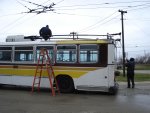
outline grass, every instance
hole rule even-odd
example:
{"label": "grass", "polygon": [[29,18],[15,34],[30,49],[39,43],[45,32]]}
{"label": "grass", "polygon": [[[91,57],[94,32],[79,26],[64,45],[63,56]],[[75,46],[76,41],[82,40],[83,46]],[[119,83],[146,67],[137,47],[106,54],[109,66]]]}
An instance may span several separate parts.
{"label": "grass", "polygon": [[[135,82],[141,82],[146,81],[150,81],[150,74],[142,74],[136,73],[135,76]],[[127,77],[123,77],[122,73],[121,75],[116,77],[117,82],[118,81],[125,82],[127,81]]]}
{"label": "grass", "polygon": [[[141,82],[146,81],[150,81],[150,74],[147,74],[135,73],[135,82]],[[135,66],[135,70],[150,70],[150,64],[136,64]],[[116,80],[119,81],[126,82],[127,81],[127,77],[123,77],[123,76],[122,72],[121,75],[116,77]]]}
{"label": "grass", "polygon": [[136,65],[135,66],[135,70],[150,70],[150,64],[138,64]]}
{"label": "grass", "polygon": [[[150,70],[150,64],[136,64],[135,66],[135,70]],[[122,68],[118,69],[121,70],[122,70]]]}

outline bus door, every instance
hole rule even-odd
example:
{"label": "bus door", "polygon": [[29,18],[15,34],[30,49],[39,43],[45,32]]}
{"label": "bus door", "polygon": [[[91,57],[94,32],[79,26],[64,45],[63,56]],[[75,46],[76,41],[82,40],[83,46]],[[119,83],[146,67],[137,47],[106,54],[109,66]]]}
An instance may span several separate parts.
{"label": "bus door", "polygon": [[109,87],[114,85],[114,81],[115,77],[114,78],[115,74],[114,76],[115,64],[115,59],[116,61],[115,54],[115,48],[114,44],[108,44],[108,67],[107,65],[108,69],[108,77],[109,77],[108,81],[109,79],[108,84]]}

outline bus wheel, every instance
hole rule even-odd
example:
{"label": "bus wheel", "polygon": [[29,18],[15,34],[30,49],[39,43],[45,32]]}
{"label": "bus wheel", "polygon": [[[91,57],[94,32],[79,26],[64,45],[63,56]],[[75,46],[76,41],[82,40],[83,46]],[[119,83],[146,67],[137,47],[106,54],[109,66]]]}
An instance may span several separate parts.
{"label": "bus wheel", "polygon": [[58,83],[59,89],[61,93],[72,93],[74,90],[75,89],[74,86],[73,80],[70,76],[66,75],[60,75],[56,77]]}
{"label": "bus wheel", "polygon": [[112,95],[116,95],[118,91],[118,88],[114,86],[115,87],[110,87],[109,90],[109,94]]}

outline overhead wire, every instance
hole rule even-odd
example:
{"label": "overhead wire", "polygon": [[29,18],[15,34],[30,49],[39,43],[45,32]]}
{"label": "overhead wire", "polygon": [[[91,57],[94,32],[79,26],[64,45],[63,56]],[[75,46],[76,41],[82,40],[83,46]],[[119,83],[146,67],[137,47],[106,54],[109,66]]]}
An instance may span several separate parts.
{"label": "overhead wire", "polygon": [[[1,28],[0,29],[1,32],[5,32],[12,28],[16,25],[17,22],[18,22],[25,17],[29,13],[27,13],[24,15],[16,19],[15,21],[13,21]],[[24,6],[24,7],[26,7],[27,9],[32,10],[25,5],[21,3],[18,0],[16,0],[18,3]],[[49,0],[43,3],[43,4],[49,1]],[[22,1],[26,1],[26,0],[22,0]],[[23,14],[23,13],[20,13],[20,14]],[[30,17],[31,18],[34,16]],[[22,23],[24,23],[23,21]],[[40,6],[41,6],[41,5]],[[37,15],[37,14],[36,14]],[[35,16],[35,15],[34,15]],[[28,18],[29,19],[29,18]]]}
{"label": "overhead wire", "polygon": [[[23,12],[19,12],[21,13],[14,13],[10,14],[0,15],[0,18],[8,16],[13,16],[23,14]],[[29,8],[17,0],[16,1],[23,6],[28,9],[31,9]]]}
{"label": "overhead wire", "polygon": [[91,15],[81,14],[69,13],[65,13],[54,11],[53,12],[53,13],[61,15],[68,15],[75,16],[79,16],[92,17],[99,17],[101,16],[95,15]]}
{"label": "overhead wire", "polygon": [[150,8],[150,5],[146,6],[133,8],[132,9],[130,8],[125,9],[128,11],[135,11],[143,9]]}
{"label": "overhead wire", "polygon": [[130,46],[126,46],[126,48],[140,48],[145,47],[143,48],[147,47],[150,47],[150,45],[140,46],[142,45],[138,45],[132,46],[134,45]]}
{"label": "overhead wire", "polygon": [[48,0],[44,2],[41,4],[39,4],[25,0],[20,0],[26,2],[30,4],[36,5],[37,7],[36,8],[32,8],[32,9],[27,7],[27,6],[21,3],[19,4],[21,4],[25,7],[28,8],[29,11],[25,12],[22,13],[35,13],[40,14],[41,13],[45,13],[49,11],[53,11],[53,9],[52,9],[55,4],[54,3],[47,5],[42,5],[48,2],[49,1],[51,0]]}
{"label": "overhead wire", "polygon": [[[79,32],[85,32],[85,31],[88,31],[93,29],[95,29],[96,26],[105,24],[111,21],[115,18],[118,17],[120,14],[112,18],[109,17],[113,17],[110,15],[108,17],[106,17],[89,26],[84,28],[83,29],[79,30]],[[127,11],[134,11],[134,10],[138,10],[139,9],[149,8],[150,6],[149,6],[149,3],[150,1],[147,1],[148,4],[141,4],[142,5],[112,6],[112,7],[110,7],[110,8],[118,8],[118,7],[122,7],[127,9]],[[109,8],[109,7],[102,7],[102,6],[99,6],[94,8],[94,7],[90,7],[88,8],[88,6],[96,6],[100,4],[96,4],[95,5],[93,4],[93,5],[85,5],[85,7],[82,7],[83,5],[80,5],[81,7],[79,7],[79,5],[78,6],[76,5],[76,6],[74,6],[74,7],[79,7],[79,8],[73,8],[73,6],[70,6],[71,7],[71,9],[66,9],[66,10],[77,10],[78,9],[80,10],[80,9],[97,9],[97,8]],[[73,14],[73,13],[72,14],[70,13],[70,14],[68,13],[68,14],[66,13],[53,12],[57,14],[77,15],[76,16],[88,16],[88,15]],[[119,4],[119,3],[127,4],[127,2],[106,3],[104,5],[108,5],[109,4],[110,5],[110,4],[113,5],[113,4]],[[11,25],[11,23],[7,25],[11,25],[12,26],[13,24],[17,23],[17,21],[21,20],[21,18],[20,19],[19,18],[16,20],[16,22],[14,21],[12,22],[13,23],[12,25]],[[143,3],[139,1],[131,2],[130,3],[135,3],[136,2],[136,3]],[[55,7],[56,8],[56,11],[58,10],[65,10],[65,9],[58,9],[59,7]],[[57,2],[57,4],[63,2],[64,0],[61,0],[59,2]],[[39,7],[44,5],[37,5]],[[64,8],[65,6],[64,7],[63,6],[59,8]],[[22,0],[22,1],[25,1],[25,0]],[[112,15],[114,15],[113,13]],[[1,31],[1,28],[0,31]],[[49,1],[49,0],[48,1]],[[129,2],[128,2],[129,3]],[[69,7],[69,6],[68,6]],[[87,8],[86,7],[87,7]],[[28,8],[29,9],[29,8]],[[89,17],[90,17],[90,16]],[[110,18],[110,19],[109,18]],[[108,19],[108,20],[107,20]],[[14,22],[14,23],[13,22]]]}
{"label": "overhead wire", "polygon": [[35,5],[39,7],[39,6],[44,7],[46,7],[40,4],[34,3],[30,1],[24,0],[20,0],[34,5]]}
{"label": "overhead wire", "polygon": [[113,20],[117,17],[121,15],[119,14],[113,18],[110,19],[101,23],[96,23],[98,24],[90,28],[86,29],[88,30],[81,31],[83,32],[92,31],[90,30],[96,29],[99,25],[100,27],[98,28],[103,27],[101,26]]}
{"label": "overhead wire", "polygon": [[[149,35],[149,31],[148,34],[146,31],[142,31],[144,30],[140,27],[142,26],[138,26],[140,25],[134,22],[136,21],[132,21],[132,25],[136,26],[136,30],[137,29],[144,35],[146,36],[144,37],[149,37],[150,33]],[[138,33],[139,33],[139,32],[138,31]]]}
{"label": "overhead wire", "polygon": [[[118,6],[104,7],[100,6],[96,7],[86,7],[88,8],[82,7],[77,7],[80,6],[85,6],[94,5],[92,6],[99,5],[104,5],[117,4],[124,3],[122,4],[133,3],[144,3],[144,4],[130,5],[124,6],[119,6],[119,8],[122,8],[123,7],[123,9],[128,9],[128,11],[133,10],[135,9],[132,9],[137,7],[139,9],[138,7],[144,6],[148,4],[150,4],[150,1],[133,1],[129,2],[113,2],[115,3],[111,2],[113,3],[108,3],[94,4],[89,4],[85,5],[87,4],[82,5],[78,5],[64,6],[65,7],[71,7],[71,9],[62,9],[64,8],[60,9],[57,7],[55,7],[55,13],[57,14],[61,14],[72,15],[83,16],[81,14],[77,14],[69,13],[65,12],[67,13],[62,12],[64,13],[57,12],[60,10],[62,11],[63,10],[67,10],[65,11],[69,10],[67,11],[74,10],[88,9],[92,10],[90,9],[104,8],[117,8]],[[73,6],[76,7],[78,8],[73,8]],[[90,18],[90,15],[89,16]]]}
{"label": "overhead wire", "polygon": [[3,32],[11,26],[15,24],[20,20],[26,16],[28,14],[24,14],[24,15],[20,17],[9,23],[1,28],[0,27],[0,32]]}
{"label": "overhead wire", "polygon": [[[87,6],[85,7],[89,6],[104,5],[120,4],[135,3],[144,3],[144,2],[149,4],[150,2],[150,1],[132,1],[130,2],[111,2],[109,3],[105,2],[107,3],[95,4],[89,4],[85,5],[87,4],[83,5],[73,5],[76,6]],[[87,30],[85,29],[89,30],[95,28],[94,26],[98,25],[98,24],[102,25],[100,24],[104,24],[112,20],[113,19],[107,20],[109,21],[103,22],[104,21],[108,18],[107,17],[105,18],[104,19],[104,20],[103,19],[99,21],[94,24],[87,27],[81,30],[82,32],[82,30],[85,31]],[[54,12],[54,13],[59,14],[75,15],[82,16],[89,16],[87,15],[73,14],[74,13],[71,14],[67,13],[69,14],[65,13]],[[37,4],[26,0],[20,0],[23,1],[39,6],[37,7],[42,7],[45,5]],[[143,5],[138,5],[130,6],[130,7],[129,9],[133,10],[131,8],[136,7],[140,7],[144,5],[147,5],[145,4],[141,4]],[[60,1],[56,3],[58,4],[64,1],[65,0],[60,0]],[[80,8],[83,9],[93,9],[91,8]],[[24,8],[25,7],[29,9],[31,9],[26,6],[24,4]],[[44,3],[46,3],[51,0],[48,0]],[[70,7],[68,6],[62,6],[65,7]],[[58,10],[60,10],[56,8],[58,7],[54,7]],[[128,7],[129,6],[124,6],[124,7]],[[101,7],[97,7],[95,8],[99,8]],[[74,6],[69,6],[72,7]],[[116,8],[115,6],[114,8]],[[103,23],[101,23],[102,21]]]}
{"label": "overhead wire", "polygon": [[[65,8],[69,7],[67,8],[71,7],[73,9],[58,9],[61,10],[68,10],[83,9],[93,9],[96,8],[94,9],[100,8],[110,8],[125,7],[135,7],[131,5],[119,6],[111,6],[114,5],[121,4],[125,4],[140,3],[150,3],[150,1],[144,1],[146,2],[142,1],[132,1],[130,2],[109,2],[111,3],[108,2],[104,3],[90,4],[81,4],[83,5],[79,4],[81,5],[76,5],[64,6],[54,7],[57,8]],[[86,8],[84,7],[89,7],[89,6],[93,6],[95,7],[93,8],[94,7],[90,8]],[[94,6],[99,6],[97,7]],[[75,7],[77,8],[74,8]]]}
{"label": "overhead wire", "polygon": [[[60,7],[54,7],[56,8],[55,11],[56,14],[64,14],[69,15],[80,16],[95,17],[99,17],[97,16],[85,15],[81,14],[67,13],[69,12],[63,13],[65,12],[61,13],[59,11],[59,10],[64,11],[64,10],[68,11],[75,10],[80,10],[84,9],[88,10],[88,9],[92,10],[90,9],[106,8],[117,8],[121,9],[119,8],[127,9],[127,11],[133,11],[137,9],[144,9],[150,7],[146,5],[150,4],[150,1],[131,1],[129,2],[113,2],[109,3],[93,4],[86,4],[76,5],[66,6],[62,6],[62,8]],[[126,4],[125,6],[111,6],[109,5],[113,5],[115,4]],[[95,7],[87,7],[90,6],[96,6],[98,5],[107,5],[107,7],[105,6],[106,7],[101,6]],[[63,8],[66,7],[70,7],[72,8],[65,9]],[[139,4],[134,4],[133,6],[133,3],[137,3]],[[127,4],[129,4],[130,2],[130,5]],[[79,7],[82,6],[84,7]],[[91,27],[90,29],[92,29]]]}
{"label": "overhead wire", "polygon": [[24,7],[28,9],[28,10],[32,10],[31,9],[22,3],[17,0],[16,1]]}
{"label": "overhead wire", "polygon": [[[110,15],[96,22],[97,22],[80,30],[78,32],[85,32],[85,31],[88,31],[94,29],[96,25],[100,24],[99,25],[104,23],[103,21],[104,21],[112,16],[118,12],[116,11]],[[112,20],[112,18],[109,20],[110,21]],[[118,15],[117,15],[118,16]],[[116,18],[116,17],[115,18]],[[108,22],[108,21],[107,21]],[[102,23],[103,22],[103,23]],[[106,23],[106,22],[105,23]]]}
{"label": "overhead wire", "polygon": [[55,8],[68,7],[75,7],[82,6],[80,7],[87,6],[85,7],[90,6],[94,6],[107,5],[120,4],[127,4],[131,3],[129,4],[134,3],[144,3],[142,2],[146,3],[144,2],[149,3],[150,3],[150,1],[130,1],[126,2],[109,2],[99,3],[95,4],[97,3],[93,4],[81,4],[83,5],[79,4],[75,5],[61,6]]}
{"label": "overhead wire", "polygon": [[56,2],[57,5],[64,1],[65,0],[61,0],[58,2]]}
{"label": "overhead wire", "polygon": [[14,13],[10,14],[0,15],[0,19],[1,18],[9,16],[14,16],[19,15],[24,13]]}

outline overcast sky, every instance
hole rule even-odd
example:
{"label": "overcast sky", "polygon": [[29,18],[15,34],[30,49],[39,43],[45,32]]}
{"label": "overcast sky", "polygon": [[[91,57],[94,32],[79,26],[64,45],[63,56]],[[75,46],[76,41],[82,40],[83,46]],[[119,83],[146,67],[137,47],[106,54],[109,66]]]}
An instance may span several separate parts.
{"label": "overcast sky", "polygon": [[[149,15],[150,9],[150,0],[0,0],[0,38],[3,43],[8,35],[23,35],[27,36],[32,35],[39,35],[39,29],[45,25],[49,25],[53,33],[53,35],[68,34],[73,31],[79,34],[95,34],[104,35],[108,33],[117,33],[121,32],[121,19],[120,21],[121,15],[118,11],[120,9],[128,12],[124,14],[125,49],[128,57],[134,57],[145,54],[150,53],[150,14]],[[49,11],[45,13],[35,14],[37,13],[25,13],[30,11],[28,9],[36,9],[42,7],[34,4],[46,6],[50,6],[54,2],[56,4],[52,7],[53,11]],[[122,55],[121,50],[118,49],[118,55]],[[118,47],[122,47],[121,43],[118,43]],[[112,38],[121,38],[120,36],[116,36]],[[38,11],[42,11],[40,8]]]}

